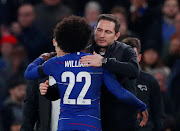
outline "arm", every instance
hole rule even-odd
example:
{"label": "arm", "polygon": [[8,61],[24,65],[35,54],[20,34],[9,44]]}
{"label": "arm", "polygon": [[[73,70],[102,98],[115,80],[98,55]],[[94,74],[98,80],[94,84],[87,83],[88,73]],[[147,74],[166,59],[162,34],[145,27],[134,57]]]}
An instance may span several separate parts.
{"label": "arm", "polygon": [[[125,102],[135,107],[136,109],[137,110],[141,112],[138,114],[142,114],[143,116],[143,118],[139,125],[140,126],[142,127],[145,126],[148,120],[148,114],[146,105],[132,94],[121,86],[121,84],[117,81],[115,77],[106,70],[105,69],[104,74],[103,79],[104,77],[104,82],[106,85],[109,91],[114,95],[120,100]],[[140,117],[140,115],[138,115],[138,120]]]}
{"label": "arm", "polygon": [[31,63],[29,64],[26,70],[24,75],[26,79],[35,79],[40,78],[39,72],[39,68],[41,64],[42,65],[44,61],[45,60],[41,57],[40,57],[36,59]]}
{"label": "arm", "polygon": [[161,94],[159,85],[157,81],[154,77],[152,77],[151,82],[150,81],[152,91],[151,94],[150,102],[152,118],[154,123],[154,127],[153,131],[158,131],[162,129],[163,117],[163,112],[164,114],[163,107],[163,102]]}
{"label": "arm", "polygon": [[147,110],[146,105],[144,103],[134,96],[134,95],[124,88],[122,86],[116,79],[113,75],[106,70],[104,70],[104,74],[103,79],[104,77],[104,82],[110,92],[114,95],[121,101],[125,102],[131,105],[137,109],[139,111],[143,111]]}
{"label": "arm", "polygon": [[54,59],[55,57],[50,59],[44,63],[43,63],[45,59],[44,57],[40,57],[38,58],[28,65],[28,66],[25,72],[25,78],[27,79],[31,79],[44,78],[44,77],[49,75],[53,76],[55,74],[56,70],[54,64],[55,66],[54,61],[55,63]]}
{"label": "arm", "polygon": [[103,57],[100,55],[94,52],[93,51],[93,55],[83,56],[80,60],[81,63],[87,63],[89,64],[85,65],[87,67],[92,66],[96,67],[100,67],[102,66],[108,70],[113,73],[117,73],[123,76],[129,77],[131,78],[135,78],[139,75],[140,71],[139,64],[138,65],[137,57],[133,49],[130,46],[120,51],[123,51],[123,55],[122,57],[124,62],[119,61],[115,58],[107,58],[107,62],[103,64],[102,65],[102,61]]}
{"label": "arm", "polygon": [[48,100],[53,101],[60,99],[60,96],[57,84],[55,84],[51,86],[49,86],[49,80],[46,79],[45,83],[44,81],[41,81],[40,83],[39,88],[41,95],[44,95]]}
{"label": "arm", "polygon": [[38,82],[34,80],[30,80],[32,81],[28,81],[28,86],[26,90],[26,94],[24,102],[23,115],[23,119],[21,129],[21,131],[33,131],[34,129],[35,123],[37,122],[38,118],[39,103],[38,102]]}
{"label": "arm", "polygon": [[[31,63],[29,64],[26,70],[24,75],[26,79],[36,79],[41,77],[42,78],[46,77],[47,75],[46,76],[43,70],[42,66],[39,66],[43,64],[43,62],[44,62],[55,56],[57,54],[56,52],[52,52],[50,53],[44,53],[41,55],[40,56],[40,57],[36,59]],[[47,71],[49,71],[49,68],[46,67],[45,70],[48,75]],[[51,64],[48,65],[46,61],[46,65],[49,66],[51,66]],[[62,55],[64,55],[62,51],[61,54]]]}

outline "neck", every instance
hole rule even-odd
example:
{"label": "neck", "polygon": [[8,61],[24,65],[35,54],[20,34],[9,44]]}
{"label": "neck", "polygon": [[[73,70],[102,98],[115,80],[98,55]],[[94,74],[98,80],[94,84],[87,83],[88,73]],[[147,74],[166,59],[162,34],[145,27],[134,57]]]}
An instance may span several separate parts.
{"label": "neck", "polygon": [[169,18],[171,17],[164,16],[164,21],[165,21],[169,24],[174,24],[174,18]]}
{"label": "neck", "polygon": [[10,97],[12,101],[18,104],[20,104],[22,103],[18,100],[17,100],[15,96],[11,95]]}
{"label": "neck", "polygon": [[55,49],[57,53],[57,57],[60,57],[64,55],[69,54],[62,51],[64,50],[62,50],[58,47],[55,47]]}
{"label": "neck", "polygon": [[63,56],[67,54],[68,54],[70,53],[65,53],[61,51],[57,52],[57,57],[59,57]]}

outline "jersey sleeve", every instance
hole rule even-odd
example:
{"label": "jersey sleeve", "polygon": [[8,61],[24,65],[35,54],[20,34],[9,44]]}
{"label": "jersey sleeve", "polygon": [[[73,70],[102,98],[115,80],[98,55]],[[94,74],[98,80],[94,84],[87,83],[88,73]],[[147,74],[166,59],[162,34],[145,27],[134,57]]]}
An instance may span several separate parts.
{"label": "jersey sleeve", "polygon": [[55,57],[54,57],[50,59],[44,63],[43,62],[42,69],[42,70],[45,75],[55,76],[53,75],[56,74],[57,70],[55,69],[56,67],[55,61]]}
{"label": "jersey sleeve", "polygon": [[137,109],[139,111],[145,111],[147,108],[145,104],[131,93],[129,91],[122,87],[122,86],[110,72],[106,70],[104,70],[103,77],[104,82],[109,91],[121,101],[131,105]]}
{"label": "jersey sleeve", "polygon": [[28,66],[26,70],[24,75],[26,79],[32,79],[30,80],[35,79],[42,78],[40,77],[44,75],[41,74],[48,75],[52,75],[52,71],[53,67],[52,67],[53,65],[52,60],[53,62],[52,58],[48,60],[48,61],[43,64],[44,60],[42,57],[40,57],[38,58],[28,65]]}
{"label": "jersey sleeve", "polygon": [[24,77],[27,79],[35,79],[40,78],[40,76],[38,70],[40,66],[40,64],[41,66],[44,61],[45,60],[41,57],[40,57],[36,59],[31,63],[29,64],[25,72]]}

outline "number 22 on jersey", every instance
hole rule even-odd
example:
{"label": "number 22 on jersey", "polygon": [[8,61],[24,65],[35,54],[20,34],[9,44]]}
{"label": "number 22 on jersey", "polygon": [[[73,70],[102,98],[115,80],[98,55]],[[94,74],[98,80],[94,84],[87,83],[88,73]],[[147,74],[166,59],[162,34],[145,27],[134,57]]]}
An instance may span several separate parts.
{"label": "number 22 on jersey", "polygon": [[[69,83],[64,95],[63,102],[64,104],[77,105],[91,105],[91,99],[84,99],[85,96],[91,84],[91,75],[87,72],[80,72],[75,76],[76,75],[72,72],[68,71],[62,73],[61,78],[62,82],[67,82],[66,79],[67,78],[69,78]],[[69,96],[72,91],[73,88],[76,82],[82,82],[82,78],[85,78],[85,83],[77,99],[69,99]]]}

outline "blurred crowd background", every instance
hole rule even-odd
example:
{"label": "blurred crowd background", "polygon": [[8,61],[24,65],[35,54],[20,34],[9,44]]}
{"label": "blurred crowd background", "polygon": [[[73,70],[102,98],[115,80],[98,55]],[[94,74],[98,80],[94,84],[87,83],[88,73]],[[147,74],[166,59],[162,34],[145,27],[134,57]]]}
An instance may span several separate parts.
{"label": "blurred crowd background", "polygon": [[143,57],[140,65],[142,69],[154,75],[158,80],[164,102],[164,124],[163,131],[171,131],[180,126],[180,101],[179,103],[180,97],[180,5],[179,0],[98,0],[94,1],[86,0],[0,0],[0,131],[18,131],[21,125],[22,117],[23,102],[27,85],[23,75],[27,65],[44,52],[49,52],[54,51],[52,44],[53,32],[55,25],[65,17],[73,14],[84,17],[86,18],[93,29],[96,25],[96,20],[99,14],[106,13],[112,13],[119,19],[121,26],[119,30],[121,35],[118,41],[122,41],[125,37],[136,37],[141,40]]}

